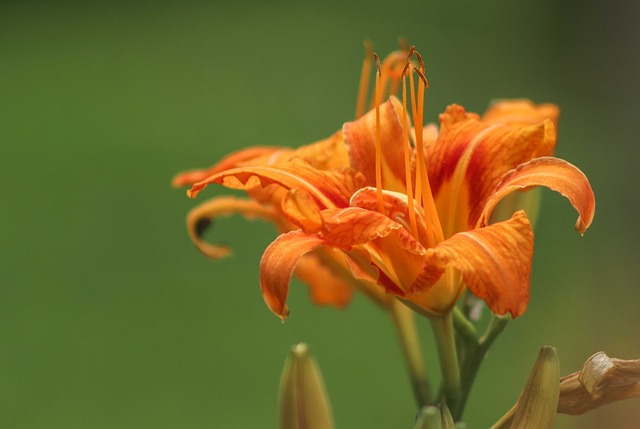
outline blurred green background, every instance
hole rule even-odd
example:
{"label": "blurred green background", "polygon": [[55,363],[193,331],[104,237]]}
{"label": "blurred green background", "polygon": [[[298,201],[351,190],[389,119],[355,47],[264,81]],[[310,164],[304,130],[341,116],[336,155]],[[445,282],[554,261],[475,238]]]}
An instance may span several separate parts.
{"label": "blurred green background", "polygon": [[[347,311],[313,307],[299,283],[291,287],[291,316],[284,325],[265,308],[258,287],[258,260],[274,234],[270,226],[234,218],[222,221],[212,237],[234,246],[234,256],[220,263],[204,259],[191,244],[184,229],[187,209],[225,190],[211,187],[194,202],[168,184],[176,171],[207,166],[234,149],[259,144],[296,146],[328,136],[353,117],[364,39],[370,39],[381,56],[396,48],[398,36],[407,38],[425,57],[429,82],[427,113],[430,122],[451,102],[481,113],[494,97],[522,97],[561,105],[558,156],[578,165],[590,177],[598,203],[595,222],[583,238],[572,230],[576,215],[563,198],[546,191],[536,237],[531,303],[527,315],[510,324],[481,369],[465,416],[471,428],[486,428],[515,402],[541,345],[550,344],[559,348],[563,375],[577,370],[588,356],[600,349],[619,358],[640,358],[638,184],[639,86],[640,10],[638,2],[473,1],[445,2],[326,1],[322,2],[149,2],[143,3],[3,2],[0,8],[0,182],[2,187],[0,227],[0,428],[277,428],[276,400],[279,375],[289,346],[298,340],[310,343],[326,376],[338,428],[410,428],[415,409],[388,317],[359,295]],[[557,428],[638,428],[640,401],[627,401],[578,417],[559,416]],[[427,323],[423,324],[424,342],[431,341]],[[436,373],[435,353],[428,351],[431,366]]]}

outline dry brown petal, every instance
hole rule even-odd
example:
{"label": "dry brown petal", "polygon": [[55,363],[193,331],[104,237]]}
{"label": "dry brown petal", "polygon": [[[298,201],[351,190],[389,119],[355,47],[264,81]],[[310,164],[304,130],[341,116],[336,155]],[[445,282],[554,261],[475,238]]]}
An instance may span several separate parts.
{"label": "dry brown petal", "polygon": [[590,357],[585,363],[581,371],[560,378],[560,399],[557,412],[572,415],[581,414],[585,412],[616,401],[640,397],[640,360],[625,360],[608,357],[604,352],[598,352]]}

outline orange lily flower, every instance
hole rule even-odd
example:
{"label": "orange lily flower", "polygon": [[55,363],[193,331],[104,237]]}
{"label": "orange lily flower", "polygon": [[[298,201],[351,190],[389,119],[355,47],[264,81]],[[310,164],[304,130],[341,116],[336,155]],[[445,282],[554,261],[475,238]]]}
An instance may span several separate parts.
{"label": "orange lily flower", "polygon": [[[356,121],[344,125],[343,134],[349,149],[352,167],[364,175],[367,185],[349,196],[349,207],[313,206],[316,220],[312,230],[305,228],[282,235],[267,248],[261,262],[261,284],[265,300],[274,313],[284,318],[287,314],[286,299],[290,274],[300,256],[319,247],[340,248],[348,258],[354,277],[374,279],[389,293],[395,295],[417,311],[430,316],[441,316],[449,313],[465,289],[484,300],[493,312],[500,315],[508,313],[515,317],[524,313],[529,302],[530,273],[533,248],[533,232],[525,211],[518,211],[508,220],[490,224],[491,213],[501,200],[515,190],[524,191],[536,186],[545,186],[566,196],[579,213],[576,229],[582,234],[592,222],[595,208],[595,198],[586,176],[575,166],[552,156],[556,141],[557,108],[549,105],[537,106],[524,101],[498,103],[482,118],[453,104],[440,117],[440,129],[436,136],[432,127],[422,127],[421,93],[411,101],[417,130],[410,129],[406,105],[393,98]],[[423,91],[426,85],[420,80],[419,91]],[[304,178],[302,170],[297,177]]]}
{"label": "orange lily flower", "polygon": [[302,160],[295,158],[269,165],[260,163],[213,171],[211,175],[193,184],[189,192],[192,197],[209,184],[215,183],[251,192],[277,189],[279,205],[274,223],[286,223],[281,235],[266,249],[261,261],[261,287],[265,301],[274,313],[284,319],[288,313],[286,302],[291,275],[308,254],[324,249],[341,250],[353,278],[377,282],[387,292],[423,314],[441,316],[450,312],[465,289],[484,300],[495,314],[518,316],[525,312],[529,298],[529,281],[533,248],[533,232],[525,212],[518,211],[508,220],[491,223],[491,216],[498,203],[515,190],[524,191],[536,186],[545,186],[566,196],[580,214],[575,228],[582,234],[594,218],[595,200],[587,178],[577,167],[552,156],[556,141],[557,107],[549,105],[538,106],[526,101],[504,101],[496,104],[481,118],[456,105],[450,106],[440,117],[440,130],[432,125],[422,126],[422,104],[426,81],[420,68],[408,63],[403,70],[419,74],[417,97],[412,81],[411,108],[416,128],[410,126],[406,104],[393,97],[383,104],[378,102],[382,90],[378,82],[373,110],[354,122],[345,124],[342,133],[348,151],[350,167],[320,169],[313,166],[313,157]]}

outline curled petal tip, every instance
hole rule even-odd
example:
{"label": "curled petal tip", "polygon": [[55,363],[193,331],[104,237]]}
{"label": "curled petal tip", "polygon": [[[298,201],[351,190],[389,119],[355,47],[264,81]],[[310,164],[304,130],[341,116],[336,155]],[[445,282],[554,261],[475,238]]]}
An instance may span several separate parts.
{"label": "curled petal tip", "polygon": [[575,228],[577,232],[579,232],[581,236],[585,236],[584,235],[586,231],[590,226],[592,222],[593,218],[593,210],[591,213],[591,218],[586,221],[581,217],[578,218],[576,222]]}
{"label": "curled petal tip", "polygon": [[282,312],[278,314],[276,314],[281,320],[282,323],[284,323],[289,315],[289,310],[287,306],[285,306]]}
{"label": "curled petal tip", "polygon": [[595,213],[595,197],[588,179],[583,172],[573,165],[561,159],[550,157],[539,157],[531,160],[506,173],[494,192],[489,198],[485,205],[481,219],[482,223],[486,224],[493,210],[501,199],[510,193],[517,190],[522,191],[537,186],[543,186],[559,193],[568,199],[579,215],[575,228],[582,235],[591,224]]}

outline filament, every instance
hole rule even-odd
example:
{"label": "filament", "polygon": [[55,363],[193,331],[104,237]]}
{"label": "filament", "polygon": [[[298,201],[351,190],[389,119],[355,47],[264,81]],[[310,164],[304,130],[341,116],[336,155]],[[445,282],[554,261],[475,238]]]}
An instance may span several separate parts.
{"label": "filament", "polygon": [[380,213],[385,213],[382,192],[382,182],[381,149],[381,131],[380,108],[380,103],[381,91],[380,84],[382,70],[378,56],[374,53],[373,55],[376,63],[377,71],[376,76],[374,100],[375,104],[376,124],[376,143],[375,141],[376,159],[375,171],[376,177],[376,196],[378,204],[378,209]]}

